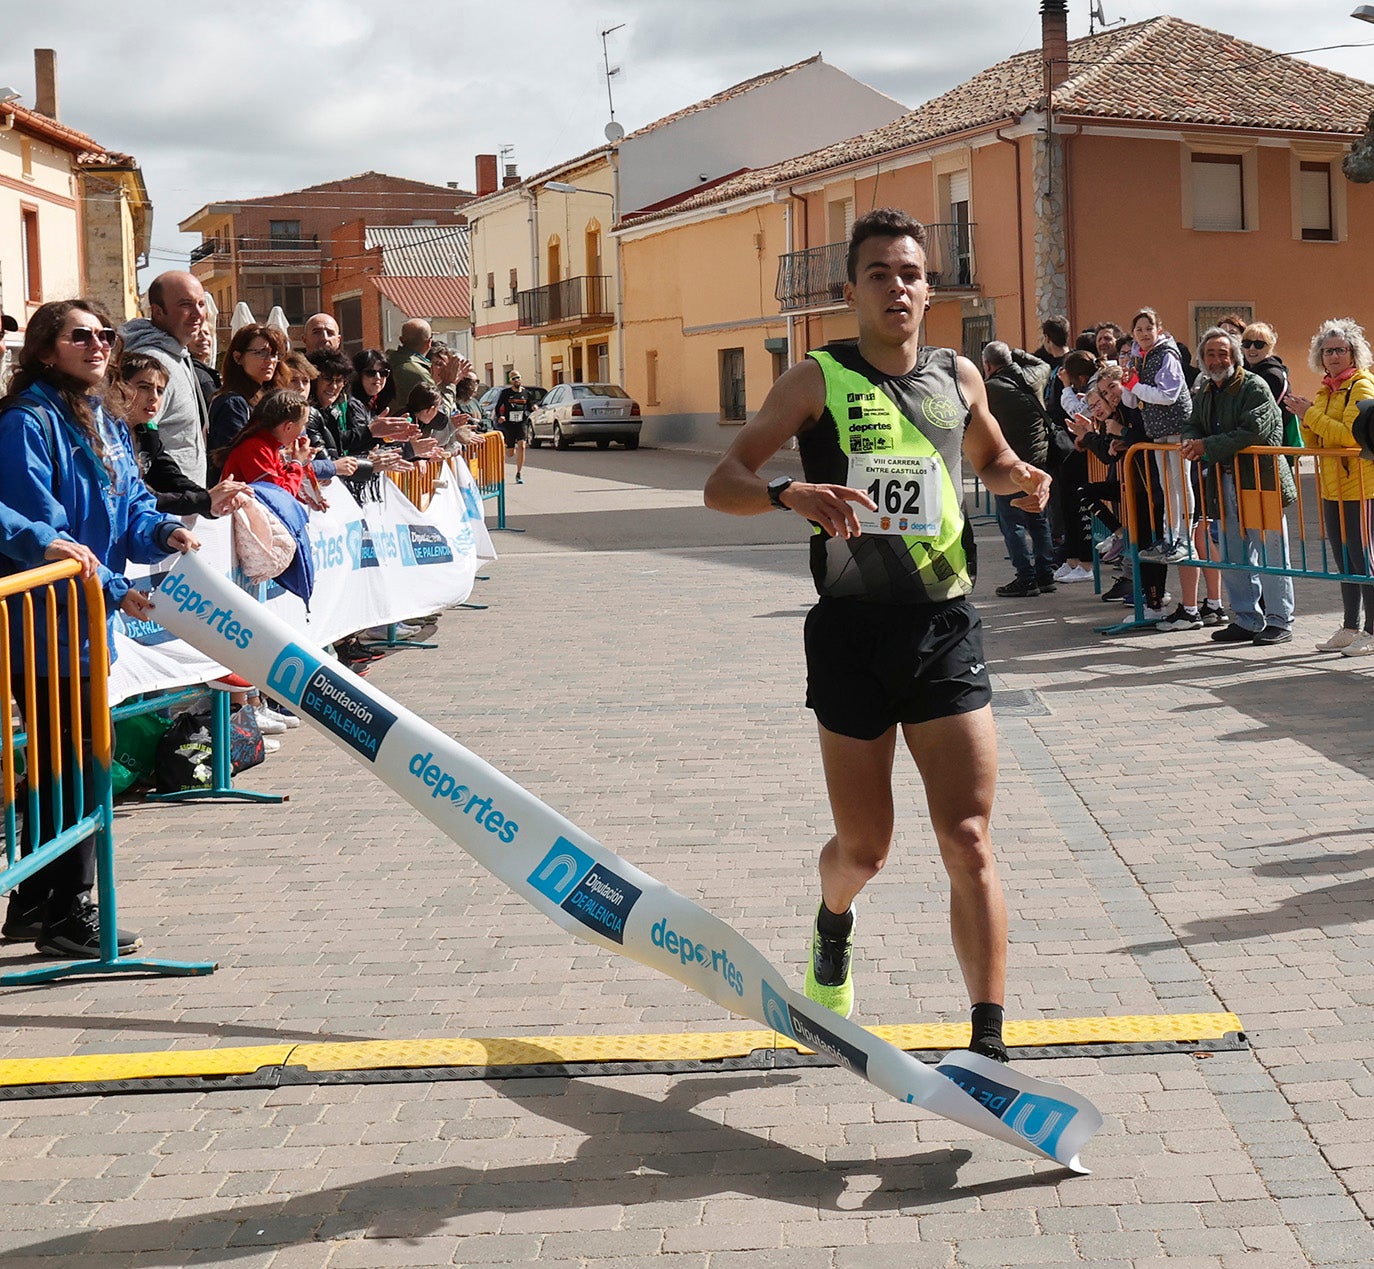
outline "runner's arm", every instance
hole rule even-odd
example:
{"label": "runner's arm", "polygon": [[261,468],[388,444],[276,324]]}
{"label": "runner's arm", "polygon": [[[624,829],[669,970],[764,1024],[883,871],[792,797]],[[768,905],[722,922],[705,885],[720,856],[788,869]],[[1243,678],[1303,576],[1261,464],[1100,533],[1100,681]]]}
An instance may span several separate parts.
{"label": "runner's arm", "polygon": [[1009,446],[988,406],[984,381],[970,360],[958,357],[958,381],[970,408],[970,419],[964,436],[964,452],[980,479],[995,494],[1023,494],[1011,504],[1027,511],[1042,511],[1047,503],[1052,478],[1047,473],[1020,459]]}
{"label": "runner's arm", "polygon": [[[791,438],[820,419],[825,407],[825,385],[821,368],[808,358],[789,369],[776,381],[756,415],[742,429],[707,481],[703,492],[706,506],[734,515],[754,515],[773,510],[765,480],[758,475],[759,469]],[[781,495],[781,502],[792,511],[821,526],[829,535],[847,538],[859,535],[858,521],[851,502],[875,509],[866,492],[838,485],[793,481]]]}

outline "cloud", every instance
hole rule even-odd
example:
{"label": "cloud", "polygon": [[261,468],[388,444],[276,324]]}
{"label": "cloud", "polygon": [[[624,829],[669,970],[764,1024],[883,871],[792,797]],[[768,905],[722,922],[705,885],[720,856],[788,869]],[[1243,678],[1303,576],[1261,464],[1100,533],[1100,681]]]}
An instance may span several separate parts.
{"label": "cloud", "polygon": [[[1039,43],[1039,0],[926,0],[897,7],[888,0],[626,0],[569,5],[557,0],[496,4],[441,0],[408,10],[367,0],[243,0],[228,9],[167,0],[92,5],[85,0],[6,5],[0,77],[31,101],[33,47],[58,49],[62,120],[139,159],[155,205],[154,243],[184,251],[197,240],[177,233],[175,223],[206,202],[282,192],[370,170],[472,188],[474,155],[510,144],[522,175],[543,169],[599,145],[608,113],[600,31],[624,22],[608,39],[616,117],[630,131],[747,78],[821,52],[829,63],[912,107],[985,67]],[[1137,21],[1165,11],[1242,36],[1279,52],[1339,43],[1368,43],[1374,29],[1347,18],[1348,5],[1328,17],[1282,0],[1105,0],[1106,14]],[[1314,53],[1311,59],[1366,78],[1374,71],[1374,48]],[[1071,35],[1086,34],[1086,5],[1073,4]]]}

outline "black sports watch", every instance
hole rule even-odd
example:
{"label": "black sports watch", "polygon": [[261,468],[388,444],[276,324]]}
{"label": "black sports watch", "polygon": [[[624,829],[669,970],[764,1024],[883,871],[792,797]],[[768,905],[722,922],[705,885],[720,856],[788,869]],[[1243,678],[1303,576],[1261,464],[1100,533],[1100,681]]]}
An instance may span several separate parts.
{"label": "black sports watch", "polygon": [[793,479],[786,477],[776,477],[768,482],[767,491],[769,499],[773,507],[780,510],[790,510],[781,500],[782,493],[794,483]]}

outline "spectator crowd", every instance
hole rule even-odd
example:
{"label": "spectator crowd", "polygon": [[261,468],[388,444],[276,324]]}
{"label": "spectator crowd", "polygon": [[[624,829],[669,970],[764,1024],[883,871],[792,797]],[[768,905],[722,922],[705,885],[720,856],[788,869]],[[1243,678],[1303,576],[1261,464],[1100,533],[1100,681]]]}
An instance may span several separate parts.
{"label": "spectator crowd", "polygon": [[[1374,578],[1370,544],[1374,526],[1374,462],[1367,458],[1374,384],[1370,346],[1360,325],[1350,318],[1329,318],[1310,338],[1305,361],[1321,385],[1311,398],[1293,388],[1273,324],[1228,313],[1201,334],[1195,364],[1190,349],[1167,330],[1155,310],[1142,307],[1125,328],[1104,321],[1072,337],[1067,318],[1053,317],[1041,324],[1042,344],[1031,354],[994,340],[981,353],[990,409],[1018,456],[1052,472],[1052,503],[1043,513],[1027,512],[998,496],[994,508],[1015,576],[996,590],[1003,597],[1030,599],[1094,579],[1093,556],[1119,574],[1101,599],[1141,607],[1144,622],[1166,632],[1212,628],[1212,641],[1266,646],[1291,641],[1294,611],[1289,510],[1297,500],[1298,454],[1258,455],[1252,448],[1362,450],[1362,455],[1315,455],[1323,571],[1341,574],[1342,625],[1317,648],[1353,657],[1374,654]],[[1128,547],[1138,555],[1141,596],[1136,596]],[[1176,569],[1177,599],[1167,589],[1169,568]],[[1127,459],[1131,447],[1147,442],[1155,447]]]}
{"label": "spectator crowd", "polygon": [[[177,271],[155,277],[148,290],[148,314],[116,329],[98,304],[83,298],[47,303],[33,312],[0,396],[0,574],[12,575],[52,561],[74,560],[103,587],[110,626],[117,611],[132,619],[152,619],[148,594],[123,575],[128,560],[152,565],[173,551],[197,550],[196,518],[235,516],[235,541],[270,515],[292,540],[291,563],[270,575],[308,600],[311,575],[307,510],[325,506],[331,481],[341,481],[362,501],[374,496],[382,473],[407,470],[460,453],[483,430],[478,379],[470,363],[434,341],[428,322],[406,321],[397,348],[342,355],[340,329],[331,314],[314,314],[304,325],[304,348],[292,349],[285,330],[255,321],[237,328],[217,365],[204,290],[193,274]],[[90,719],[78,730],[51,707],[73,683],[70,643],[79,643],[80,698],[89,709],[90,645],[59,597],[59,662],[49,666],[46,644],[39,640],[36,697],[26,689],[22,603],[9,600],[11,717],[39,737],[27,777],[33,795],[16,801],[21,856],[93,810],[93,780],[70,778],[76,765],[90,771]],[[89,837],[10,891],[0,937],[61,958],[100,955],[94,837]],[[252,684],[231,675],[208,687],[228,692],[268,753],[300,722],[285,704],[270,700]],[[358,674],[380,655],[372,641],[416,633],[403,623],[394,630],[360,631],[336,644],[334,654]],[[141,945],[138,934],[120,930],[116,942],[122,955]]]}

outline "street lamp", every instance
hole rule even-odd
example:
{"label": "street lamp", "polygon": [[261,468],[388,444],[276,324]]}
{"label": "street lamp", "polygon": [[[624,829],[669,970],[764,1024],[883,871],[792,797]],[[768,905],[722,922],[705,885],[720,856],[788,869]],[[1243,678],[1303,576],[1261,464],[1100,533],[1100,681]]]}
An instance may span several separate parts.
{"label": "street lamp", "polygon": [[1374,23],[1374,5],[1365,4],[1359,6],[1352,12],[1351,16],[1359,20]]}
{"label": "street lamp", "polygon": [[[620,245],[618,237],[615,242],[616,252],[615,287],[615,319],[617,339],[617,353],[619,377],[622,383],[625,377],[624,350],[624,336],[622,314]],[[608,197],[612,203],[611,216],[614,223],[616,204],[616,195],[611,192],[583,187],[560,181],[548,181],[543,184],[544,189],[565,194],[581,193]]]}
{"label": "street lamp", "polygon": [[[549,181],[544,183],[544,188],[553,191],[563,193],[583,193],[599,195],[610,198],[614,202],[614,194],[610,192],[581,187],[568,183],[556,181]],[[1369,6],[1363,6],[1370,9],[1371,13],[1374,13],[1374,9]]]}

